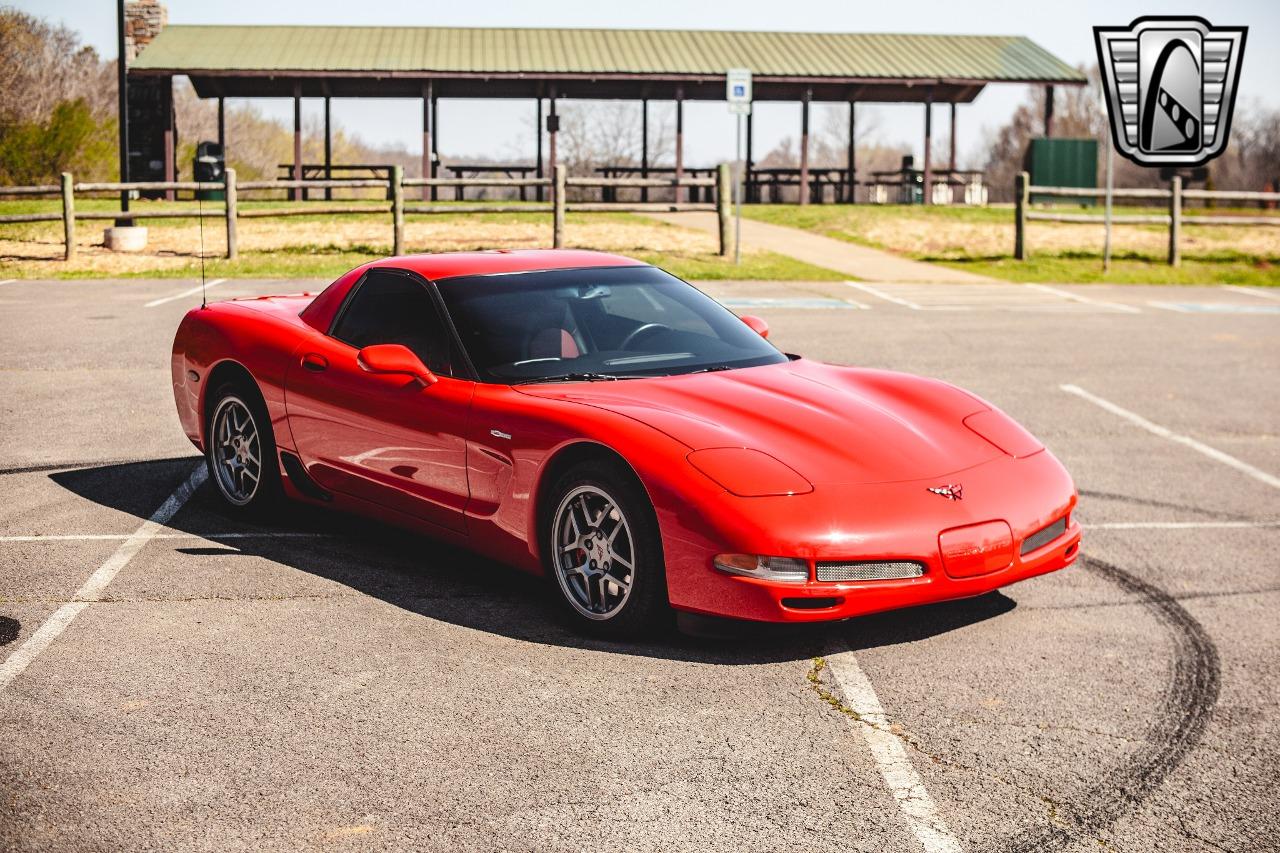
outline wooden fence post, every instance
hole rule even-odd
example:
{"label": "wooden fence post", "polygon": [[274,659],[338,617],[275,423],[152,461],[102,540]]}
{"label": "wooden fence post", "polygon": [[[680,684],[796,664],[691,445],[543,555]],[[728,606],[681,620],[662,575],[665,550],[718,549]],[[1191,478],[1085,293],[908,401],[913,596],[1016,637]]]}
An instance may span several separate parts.
{"label": "wooden fence post", "polygon": [[1170,217],[1168,259],[1168,265],[1176,267],[1180,266],[1180,234],[1182,211],[1182,178],[1178,175],[1174,175],[1171,180],[1170,206],[1169,211]]}
{"label": "wooden fence post", "polygon": [[1015,202],[1016,206],[1015,221],[1015,239],[1014,258],[1023,262],[1027,258],[1026,241],[1027,209],[1029,205],[1029,175],[1026,171],[1017,173],[1015,184]]}
{"label": "wooden fence post", "polygon": [[730,168],[727,163],[722,163],[717,167],[716,204],[719,228],[719,254],[723,257],[729,256],[733,250],[733,243],[732,220],[730,212],[730,203],[732,192],[731,185]]}
{"label": "wooden fence post", "polygon": [[238,202],[236,172],[234,168],[226,168],[224,174],[225,218],[226,236],[226,259],[234,260],[238,257],[237,230]]}
{"label": "wooden fence post", "polygon": [[390,177],[392,200],[393,228],[393,255],[403,255],[404,247],[404,206],[403,183],[403,167],[399,165],[394,165]]}
{"label": "wooden fence post", "polygon": [[553,203],[553,248],[564,248],[564,231],[566,207],[567,169],[565,164],[557,163],[554,170]]}
{"label": "wooden fence post", "polygon": [[70,261],[75,257],[76,251],[75,217],[73,187],[73,175],[64,171],[61,175],[61,187],[65,246],[64,259]]}

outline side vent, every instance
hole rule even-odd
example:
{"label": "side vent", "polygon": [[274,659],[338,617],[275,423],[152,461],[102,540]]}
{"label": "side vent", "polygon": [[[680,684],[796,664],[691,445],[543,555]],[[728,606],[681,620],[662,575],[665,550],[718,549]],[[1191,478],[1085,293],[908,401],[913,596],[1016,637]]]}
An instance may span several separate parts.
{"label": "side vent", "polygon": [[291,483],[303,494],[311,498],[327,502],[332,501],[332,496],[317,484],[306,472],[300,460],[295,454],[285,451],[280,451],[280,457],[285,471]]}

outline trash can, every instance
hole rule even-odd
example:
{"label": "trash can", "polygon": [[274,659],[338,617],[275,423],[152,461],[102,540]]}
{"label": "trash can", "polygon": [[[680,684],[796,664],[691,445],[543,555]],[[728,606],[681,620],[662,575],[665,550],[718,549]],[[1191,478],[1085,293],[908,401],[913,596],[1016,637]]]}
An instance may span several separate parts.
{"label": "trash can", "polygon": [[[193,162],[193,175],[195,180],[199,182],[223,182],[225,174],[225,161],[222,146],[215,142],[209,141],[202,141],[197,144],[196,152]],[[202,200],[225,200],[225,190],[218,190],[197,190],[196,197]]]}

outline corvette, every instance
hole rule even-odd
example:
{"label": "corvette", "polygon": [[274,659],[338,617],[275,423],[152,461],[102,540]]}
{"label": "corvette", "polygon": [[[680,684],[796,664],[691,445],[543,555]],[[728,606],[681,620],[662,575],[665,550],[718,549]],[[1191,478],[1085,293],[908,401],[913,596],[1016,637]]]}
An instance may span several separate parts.
{"label": "corvette", "polygon": [[546,577],[565,611],[583,629],[621,638],[649,629],[673,610],[770,622],[833,620],[901,607],[976,595],[1072,564],[1081,542],[1073,481],[1054,455],[1002,411],[951,384],[901,373],[820,363],[775,349],[762,319],[734,314],[692,286],[654,267],[620,256],[585,251],[531,250],[407,256],[372,262],[342,276],[320,293],[227,300],[189,311],[178,328],[172,352],[173,389],[181,425],[205,457],[216,491],[233,511],[260,514],[286,498],[373,516],[474,550],[495,560]]}

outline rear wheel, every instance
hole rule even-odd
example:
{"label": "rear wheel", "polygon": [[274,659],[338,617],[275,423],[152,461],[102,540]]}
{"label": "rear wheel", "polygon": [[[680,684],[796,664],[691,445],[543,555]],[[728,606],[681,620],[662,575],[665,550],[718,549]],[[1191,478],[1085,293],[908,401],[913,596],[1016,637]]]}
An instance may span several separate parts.
{"label": "rear wheel", "polygon": [[576,626],[589,633],[616,638],[632,637],[657,627],[669,613],[661,548],[651,504],[633,474],[620,463],[593,460],[578,464],[561,476],[552,491],[551,511],[542,534],[548,548],[545,561],[559,597]]}
{"label": "rear wheel", "polygon": [[257,391],[243,382],[227,382],[215,389],[212,398],[212,410],[206,432],[206,459],[209,475],[223,501],[235,511],[253,515],[263,515],[275,507],[280,493],[280,478],[276,457],[276,447],[268,415]]}

